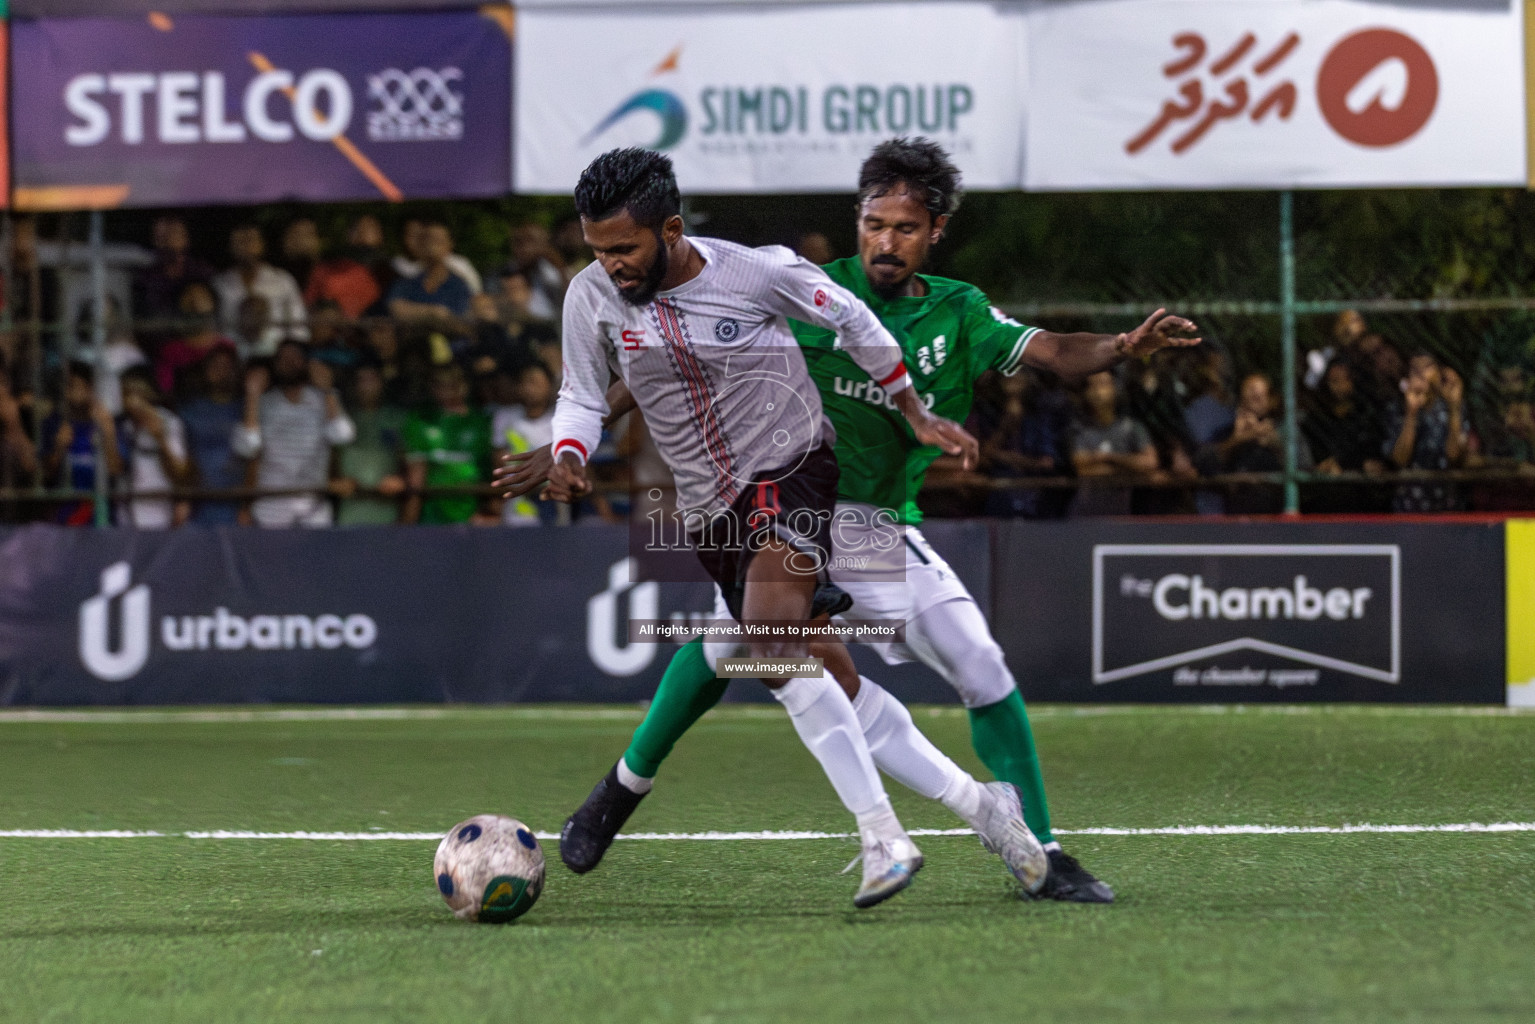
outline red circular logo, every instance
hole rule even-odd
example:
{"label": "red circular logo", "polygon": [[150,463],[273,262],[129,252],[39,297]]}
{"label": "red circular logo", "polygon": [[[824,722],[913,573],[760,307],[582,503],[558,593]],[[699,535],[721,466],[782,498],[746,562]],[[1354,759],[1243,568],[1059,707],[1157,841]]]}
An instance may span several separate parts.
{"label": "red circular logo", "polygon": [[817,289],[814,294],[813,299],[815,306],[820,307],[824,306],[828,299],[827,293],[821,289]]}
{"label": "red circular logo", "polygon": [[1389,147],[1409,139],[1425,125],[1435,109],[1439,88],[1436,68],[1428,52],[1413,38],[1392,29],[1374,28],[1350,34],[1334,45],[1322,62],[1317,81],[1318,102],[1326,121],[1342,137],[1363,147]]}

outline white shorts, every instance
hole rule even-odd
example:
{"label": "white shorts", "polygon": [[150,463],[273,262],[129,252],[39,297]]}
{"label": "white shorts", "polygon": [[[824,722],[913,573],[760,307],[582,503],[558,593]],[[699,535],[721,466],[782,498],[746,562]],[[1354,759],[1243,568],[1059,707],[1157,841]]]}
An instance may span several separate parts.
{"label": "white shorts", "polygon": [[[887,513],[883,520],[871,518],[877,510],[867,506],[839,502],[838,512],[848,509],[850,514],[833,520],[831,579],[854,599],[854,606],[835,620],[857,627],[860,623],[897,621],[905,627],[905,638],[900,642],[861,637],[857,640],[876,651],[888,665],[918,661],[932,669],[954,688],[967,708],[986,707],[1007,698],[1016,687],[999,644],[993,638],[981,609],[947,562],[934,551],[916,527],[895,527]],[[711,667],[717,658],[735,653],[725,644],[705,644]],[[715,618],[731,617],[716,586]]]}
{"label": "white shorts", "polygon": [[[837,619],[850,624],[893,620],[909,624],[928,608],[952,600],[975,601],[946,560],[933,550],[916,526],[891,526],[888,512],[879,521],[873,518],[881,511],[862,504],[839,503],[832,532],[833,544],[831,580],[853,597],[854,606]],[[862,639],[890,665],[919,660],[907,642],[882,642]]]}
{"label": "white shorts", "polygon": [[[875,650],[888,665],[917,661],[929,667],[953,687],[967,708],[986,707],[1007,698],[1017,687],[978,604],[948,563],[932,549],[918,527],[890,527],[888,513],[883,521],[867,517],[877,510],[849,503],[838,505],[840,520],[834,520],[832,580],[852,597],[855,605],[837,620],[853,625],[879,620],[897,620],[905,626],[905,638],[900,642],[863,638],[859,641]],[[881,548],[888,549],[883,558],[875,557]],[[899,540],[899,546],[889,543],[892,535]]]}

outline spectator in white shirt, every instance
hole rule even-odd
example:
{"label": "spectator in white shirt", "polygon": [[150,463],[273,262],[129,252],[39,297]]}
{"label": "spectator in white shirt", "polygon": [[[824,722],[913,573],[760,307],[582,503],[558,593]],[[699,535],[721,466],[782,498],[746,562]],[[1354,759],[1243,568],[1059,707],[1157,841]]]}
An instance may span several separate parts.
{"label": "spectator in white shirt", "polygon": [[511,234],[511,261],[503,277],[515,273],[525,277],[531,289],[528,305],[528,314],[537,319],[552,320],[559,317],[565,292],[569,282],[564,265],[563,255],[553,245],[547,228],[535,222],[526,222],[513,227]]}
{"label": "spectator in white shirt", "polygon": [[[494,412],[492,444],[498,452],[520,453],[534,450],[553,443],[553,421],[556,392],[552,375],[543,363],[533,362],[524,365],[517,375],[517,393],[520,404],[502,407]],[[510,526],[523,526],[554,522],[558,513],[558,502],[539,500],[532,494],[503,503],[503,523]]]}
{"label": "spectator in white shirt", "polygon": [[292,275],[263,261],[266,246],[259,228],[247,225],[235,228],[230,237],[230,251],[234,266],[215,277],[213,284],[219,300],[220,321],[226,333],[238,334],[242,304],[251,296],[266,299],[269,321],[257,337],[249,339],[252,348],[246,355],[260,357],[272,355],[280,342],[287,338],[306,340],[309,336],[306,310],[301,291]]}
{"label": "spectator in white shirt", "polygon": [[[423,250],[428,242],[427,235],[431,222],[424,218],[414,217],[407,220],[404,225],[402,239],[403,254],[392,260],[392,268],[399,278],[411,278],[419,276],[425,268]],[[461,254],[450,251],[444,261],[448,270],[468,284],[471,295],[479,295],[483,290],[482,278],[471,262]]]}
{"label": "spectator in white shirt", "polygon": [[311,360],[303,344],[288,339],[279,346],[269,373],[273,388],[267,391],[268,371],[258,367],[247,373],[244,421],[233,431],[232,446],[238,455],[255,463],[254,484],[263,489],[308,492],[263,497],[252,502],[251,518],[262,527],[330,526],[333,515],[328,493],[332,449],[352,442],[356,429],[341,406],[330,368],[318,360]]}
{"label": "spectator in white shirt", "polygon": [[[123,412],[119,424],[118,435],[124,450],[130,492],[166,492],[186,480],[189,468],[185,430],[181,420],[161,405],[149,366],[138,365],[126,369],[120,377]],[[170,497],[130,497],[119,505],[118,523],[142,529],[165,529],[184,523],[189,507],[186,503],[176,504]]]}

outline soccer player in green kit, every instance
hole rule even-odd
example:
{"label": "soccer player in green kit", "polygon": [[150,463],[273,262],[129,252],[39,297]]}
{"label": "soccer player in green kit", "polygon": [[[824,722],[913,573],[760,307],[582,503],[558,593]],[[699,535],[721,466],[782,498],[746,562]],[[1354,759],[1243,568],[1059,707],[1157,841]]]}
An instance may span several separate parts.
{"label": "soccer player in green kit", "polygon": [[[1041,896],[1074,902],[1112,902],[1113,891],[1062,850],[1052,834],[1043,781],[1024,702],[979,608],[952,570],[922,538],[915,496],[939,449],[919,445],[875,384],[825,330],[796,322],[792,325],[837,434],[836,454],[841,470],[833,538],[832,581],[853,597],[854,607],[839,618],[851,623],[898,620],[906,623],[903,642],[870,643],[889,664],[920,660],[952,684],[968,709],[975,752],[997,778],[1019,787],[1027,825],[1045,846],[1051,865]],[[826,265],[828,276],[866,303],[902,345],[909,373],[930,412],[962,423],[970,411],[977,379],[991,368],[1010,375],[1028,364],[1076,379],[1167,347],[1198,344],[1193,323],[1159,310],[1132,332],[1118,335],[1057,334],[1021,325],[999,312],[975,286],[919,273],[959,203],[959,172],[940,147],[926,139],[893,139],[878,146],[860,169],[858,218],[859,256]],[[675,655],[625,755],[565,825],[561,857],[578,873],[594,868],[645,792],[678,738],[725,693],[726,681],[715,677],[697,640]],[[914,732],[908,713],[875,682],[857,676],[840,644],[813,647],[848,691],[872,749],[888,736]],[[540,463],[526,458],[498,473],[498,481],[529,488],[542,476]]]}

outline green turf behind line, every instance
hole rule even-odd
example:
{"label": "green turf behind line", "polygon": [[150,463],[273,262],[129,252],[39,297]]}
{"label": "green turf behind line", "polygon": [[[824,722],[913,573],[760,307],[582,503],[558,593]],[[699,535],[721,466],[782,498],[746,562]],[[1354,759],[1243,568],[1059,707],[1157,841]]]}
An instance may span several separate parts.
{"label": "green turf behind line", "polygon": [[[1535,1018],[1535,834],[1069,838],[1066,846],[1123,894],[1114,908],[1018,903],[1004,873],[972,838],[923,839],[929,865],[910,892],[871,912],[850,909],[856,874],[837,874],[857,848],[843,842],[621,842],[598,872],[578,879],[554,863],[543,899],[521,923],[504,929],[464,925],[450,918],[431,885],[431,843],[381,842],[0,839],[0,1021],[398,1021],[1152,1020],[1517,1020]],[[633,721],[531,719],[488,712],[438,721],[253,723],[0,723],[0,828],[439,831],[480,810],[508,812],[553,830],[621,750]],[[1058,826],[1105,825],[1419,823],[1535,820],[1535,717],[1205,714],[1041,715],[1036,726]],[[708,717],[681,746],[631,826],[658,831],[848,828],[828,786],[781,717],[727,713]],[[962,716],[917,716],[938,744],[974,771]],[[909,827],[952,827],[943,808],[892,792]]]}

